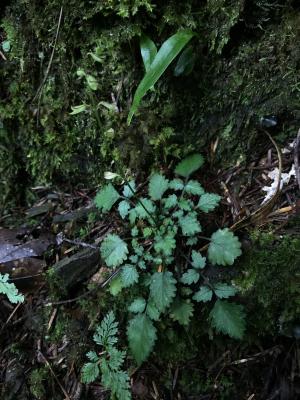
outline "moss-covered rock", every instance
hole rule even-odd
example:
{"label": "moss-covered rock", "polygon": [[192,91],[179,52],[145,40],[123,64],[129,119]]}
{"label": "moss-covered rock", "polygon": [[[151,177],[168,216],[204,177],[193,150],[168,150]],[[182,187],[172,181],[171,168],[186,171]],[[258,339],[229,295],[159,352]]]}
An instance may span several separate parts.
{"label": "moss-covered rock", "polygon": [[[72,0],[63,6],[60,28],[52,58],[61,5],[59,0],[39,1],[18,0],[5,2],[1,7],[0,45],[7,39],[12,47],[4,54],[7,60],[1,59],[0,137],[1,205],[15,199],[19,203],[28,199],[28,186],[35,184],[74,184],[80,181],[93,185],[99,182],[105,169],[114,161],[116,169],[130,168],[136,171],[151,167],[154,161],[168,162],[170,158],[180,156],[194,149],[207,152],[211,142],[219,138],[216,160],[226,165],[247,156],[247,151],[262,140],[255,126],[263,114],[276,114],[279,118],[279,132],[282,138],[293,134],[299,121],[298,105],[299,101],[298,79],[299,71],[299,9],[294,1],[223,0],[203,2],[191,0],[185,2],[137,0],[133,1],[82,1]],[[146,32],[158,46],[172,34],[183,28],[190,28],[198,34],[192,42],[196,59],[195,68],[189,76],[174,78],[172,66],[146,97],[131,126],[127,127],[126,120],[134,89],[143,75],[143,70],[138,43],[141,32]],[[95,77],[99,88],[93,93],[76,73],[78,68]],[[71,105],[92,104],[93,111],[70,116]]]}

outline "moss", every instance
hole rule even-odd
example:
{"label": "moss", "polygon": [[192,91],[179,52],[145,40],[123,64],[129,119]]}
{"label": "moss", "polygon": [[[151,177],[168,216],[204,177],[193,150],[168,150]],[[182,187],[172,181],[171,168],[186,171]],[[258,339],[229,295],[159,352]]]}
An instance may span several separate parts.
{"label": "moss", "polygon": [[236,281],[237,285],[241,288],[242,295],[247,301],[249,333],[255,336],[272,334],[276,335],[284,333],[289,325],[297,322],[299,318],[300,308],[300,278],[299,274],[300,254],[300,239],[289,236],[282,237],[278,237],[270,233],[262,233],[256,232],[252,234],[253,244],[253,250],[246,254],[236,267],[241,270],[242,274]]}
{"label": "moss", "polygon": [[37,399],[44,399],[46,396],[46,391],[45,382],[48,381],[49,377],[49,372],[47,368],[45,367],[40,367],[42,368],[37,368],[31,371],[29,379],[30,391],[33,396]]}
{"label": "moss", "polygon": [[[257,0],[238,1],[226,0],[200,2],[193,0],[182,2],[172,0],[152,2],[148,0],[89,2],[70,1],[63,7],[63,19],[49,74],[40,98],[36,94],[45,74],[51,56],[61,2],[54,0],[46,2],[19,0],[10,3],[1,22],[0,41],[8,38],[12,45],[7,61],[1,65],[0,132],[1,137],[0,160],[1,182],[2,204],[11,200],[20,203],[33,199],[27,188],[36,184],[74,185],[78,182],[94,185],[100,182],[104,171],[114,161],[116,170],[130,169],[137,171],[149,169],[157,160],[166,164],[174,157],[179,157],[192,150],[208,151],[211,142],[220,137],[215,160],[224,165],[231,164],[241,157],[246,160],[248,150],[263,140],[255,127],[261,115],[273,113],[280,117],[279,140],[293,134],[300,121],[297,111],[299,100],[298,80],[299,64],[299,11],[292,2]],[[194,70],[190,76],[174,78],[171,66],[156,86],[155,91],[148,94],[131,126],[127,126],[126,119],[133,92],[144,73],[138,47],[138,38],[143,30],[159,45],[173,33],[182,28],[193,29],[198,35],[193,41],[194,51],[197,56]],[[99,104],[97,119],[94,113],[88,112],[73,116],[69,114],[72,106],[92,102],[96,105],[103,101],[116,106],[118,111],[112,111]],[[92,100],[85,84],[75,74],[79,67],[96,77],[99,88]],[[98,63],[90,56],[91,51],[98,56]],[[14,199],[15,191],[20,195]]]}

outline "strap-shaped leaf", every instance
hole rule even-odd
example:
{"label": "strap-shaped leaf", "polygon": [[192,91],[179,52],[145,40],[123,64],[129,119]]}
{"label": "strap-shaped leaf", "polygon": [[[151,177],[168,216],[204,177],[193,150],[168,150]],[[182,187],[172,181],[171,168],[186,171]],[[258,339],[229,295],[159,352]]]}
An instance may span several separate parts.
{"label": "strap-shaped leaf", "polygon": [[177,33],[164,42],[154,59],[144,77],[140,83],[135,93],[133,101],[128,117],[127,121],[128,125],[130,124],[133,116],[137,110],[142,99],[149,89],[154,86],[154,85],[174,59],[191,39],[194,35],[194,33],[188,30],[184,30]]}
{"label": "strap-shaped leaf", "polygon": [[232,265],[237,257],[241,255],[241,245],[237,237],[227,228],[220,230],[222,229],[217,230],[211,237],[211,242],[208,249],[208,257],[210,261],[214,264],[223,265]]}
{"label": "strap-shaped leaf", "polygon": [[141,54],[146,72],[148,71],[157,53],[157,49],[155,44],[154,43],[149,37],[144,34],[142,34],[140,40],[140,48]]}
{"label": "strap-shaped leaf", "polygon": [[127,330],[127,334],[129,342],[129,346],[134,357],[139,366],[148,356],[153,348],[156,338],[156,329],[148,316],[144,314],[138,314],[130,321]]}
{"label": "strap-shaped leaf", "polygon": [[105,262],[108,267],[116,267],[122,264],[122,262],[127,258],[128,250],[127,245],[118,235],[112,234],[108,234],[105,238],[102,243],[100,249],[101,255]]}
{"label": "strap-shaped leaf", "polygon": [[217,300],[213,308],[210,313],[210,318],[212,326],[218,331],[228,335],[233,338],[238,339],[242,339],[244,334],[245,328],[245,315],[244,311],[243,306],[233,303],[226,301]]}

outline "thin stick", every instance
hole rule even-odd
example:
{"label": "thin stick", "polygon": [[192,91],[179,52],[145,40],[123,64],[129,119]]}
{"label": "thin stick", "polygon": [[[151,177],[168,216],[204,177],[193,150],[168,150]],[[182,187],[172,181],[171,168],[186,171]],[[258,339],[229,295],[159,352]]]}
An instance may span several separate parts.
{"label": "thin stick", "polygon": [[55,380],[59,386],[64,395],[67,400],[71,400],[71,399],[66,391],[55,374],[49,362],[40,350],[38,350],[38,352],[40,356],[45,362],[49,369]]}
{"label": "thin stick", "polygon": [[296,178],[298,183],[299,191],[300,189],[300,172],[299,159],[300,141],[300,129],[299,129],[295,143],[294,150],[294,162]]}
{"label": "thin stick", "polygon": [[45,75],[42,82],[39,87],[36,94],[33,99],[32,102],[34,102],[38,97],[38,105],[40,105],[42,90],[47,80],[52,64],[55,51],[58,38],[61,25],[63,11],[63,7],[61,7],[58,21],[55,39],[54,42],[52,51],[48,65],[46,71]]}

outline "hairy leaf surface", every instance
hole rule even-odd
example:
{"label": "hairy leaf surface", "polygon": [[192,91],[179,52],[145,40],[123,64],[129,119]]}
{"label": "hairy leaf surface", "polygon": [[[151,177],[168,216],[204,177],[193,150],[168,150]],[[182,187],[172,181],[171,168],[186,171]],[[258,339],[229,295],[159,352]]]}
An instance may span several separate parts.
{"label": "hairy leaf surface", "polygon": [[153,274],[151,278],[150,291],[150,296],[152,301],[160,312],[163,312],[171,303],[176,293],[176,281],[173,276],[173,274],[169,271],[164,272],[157,272]]}
{"label": "hairy leaf surface", "polygon": [[241,245],[237,237],[227,228],[223,229],[220,229],[214,233],[211,237],[211,241],[209,245],[208,252],[208,257],[210,261],[214,264],[223,265],[232,265],[237,257],[241,255]]}
{"label": "hairy leaf surface", "polygon": [[127,245],[118,235],[112,234],[108,234],[103,241],[100,248],[101,255],[105,262],[108,267],[116,267],[122,264],[125,259],[127,259],[128,250]]}
{"label": "hairy leaf surface", "polygon": [[119,198],[120,196],[111,183],[108,183],[110,184],[104,186],[97,194],[95,198],[95,206],[103,212],[105,212],[109,211]]}
{"label": "hairy leaf surface", "polygon": [[148,357],[154,346],[156,339],[156,329],[148,316],[144,314],[137,314],[134,318],[130,320],[127,330],[127,334],[129,342],[129,346],[132,353],[138,365],[140,365]]}
{"label": "hairy leaf surface", "polygon": [[210,313],[210,318],[212,326],[218,331],[228,335],[233,338],[238,339],[242,339],[244,334],[245,328],[245,315],[243,307],[240,305],[226,301],[217,300],[213,308]]}

